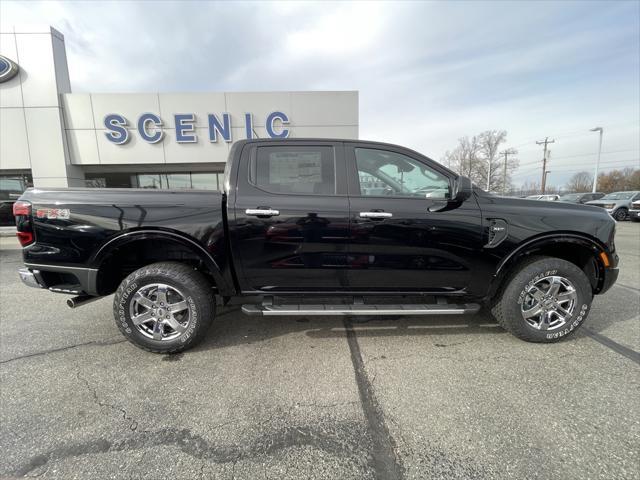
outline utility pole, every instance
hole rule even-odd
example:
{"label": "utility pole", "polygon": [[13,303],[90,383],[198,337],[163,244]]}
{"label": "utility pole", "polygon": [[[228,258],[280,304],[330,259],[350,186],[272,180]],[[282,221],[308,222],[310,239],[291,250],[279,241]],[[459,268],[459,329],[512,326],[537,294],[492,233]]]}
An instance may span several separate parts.
{"label": "utility pole", "polygon": [[506,191],[507,185],[506,186],[507,174],[507,167],[508,155],[512,155],[516,153],[514,150],[510,149],[499,153],[501,154],[499,155],[504,155],[504,159],[503,180],[503,195],[506,195]]}
{"label": "utility pole", "polygon": [[596,193],[597,188],[598,174],[599,167],[602,147],[603,129],[602,127],[597,127],[590,130],[591,131],[599,131],[599,144],[598,155],[596,163],[593,183],[592,190],[593,193]]}
{"label": "utility pole", "polygon": [[536,141],[536,145],[544,145],[543,158],[543,162],[541,186],[541,193],[544,194],[545,192],[546,170],[547,156],[547,144],[556,142],[553,140],[549,140],[549,137],[546,137],[544,141]]}

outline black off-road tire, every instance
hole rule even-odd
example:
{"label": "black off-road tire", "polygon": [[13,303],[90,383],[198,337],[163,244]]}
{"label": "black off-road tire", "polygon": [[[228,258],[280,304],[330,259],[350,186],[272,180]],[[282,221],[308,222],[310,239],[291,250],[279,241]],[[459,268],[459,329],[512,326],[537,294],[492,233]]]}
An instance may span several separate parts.
{"label": "black off-road tire", "polygon": [[617,221],[623,221],[627,219],[628,215],[628,211],[626,208],[622,207],[616,210],[615,210],[613,214],[612,213],[613,218]]}
{"label": "black off-road tire", "polygon": [[[143,267],[137,270],[124,279],[115,293],[113,308],[116,325],[125,337],[136,346],[147,351],[158,353],[177,353],[190,348],[203,339],[215,315],[215,297],[212,290],[211,282],[202,274],[188,265],[176,262],[160,262]],[[136,328],[131,319],[130,310],[130,304],[136,291],[142,287],[154,283],[165,284],[175,288],[184,293],[190,316],[190,320],[186,330],[176,338],[168,340],[155,340],[144,335]]]}
{"label": "black off-road tire", "polygon": [[[565,260],[553,257],[543,257],[537,256],[525,261],[516,268],[506,280],[503,287],[492,304],[491,313],[500,325],[515,336],[523,340],[531,342],[550,343],[559,341],[574,333],[582,324],[588,316],[593,298],[593,294],[590,282],[584,272],[574,264]],[[563,326],[555,330],[538,330],[525,321],[521,312],[521,306],[526,294],[528,287],[540,279],[552,275],[558,275],[570,280],[576,289],[577,297],[576,305],[572,315]]]}

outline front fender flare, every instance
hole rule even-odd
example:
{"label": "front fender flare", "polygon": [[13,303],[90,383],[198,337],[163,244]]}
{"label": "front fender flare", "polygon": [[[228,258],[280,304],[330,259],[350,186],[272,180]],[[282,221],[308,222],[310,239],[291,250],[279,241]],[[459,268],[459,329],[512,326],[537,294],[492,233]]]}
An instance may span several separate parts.
{"label": "front fender flare", "polygon": [[600,251],[604,251],[610,253],[605,245],[595,239],[583,235],[571,233],[555,233],[553,234],[548,234],[536,237],[523,243],[505,257],[498,265],[496,272],[496,276],[501,274],[506,266],[523,255],[528,251],[539,247],[546,246],[556,243],[575,243],[592,249],[596,255]]}
{"label": "front fender flare", "polygon": [[593,253],[598,269],[595,273],[600,281],[604,270],[604,266],[598,256],[599,252],[611,253],[606,245],[594,238],[584,235],[573,233],[554,233],[550,234],[545,234],[528,240],[520,245],[501,260],[496,269],[488,294],[488,298],[492,298],[498,291],[511,267],[531,251],[558,243],[566,244],[568,243],[582,246],[590,249]]}

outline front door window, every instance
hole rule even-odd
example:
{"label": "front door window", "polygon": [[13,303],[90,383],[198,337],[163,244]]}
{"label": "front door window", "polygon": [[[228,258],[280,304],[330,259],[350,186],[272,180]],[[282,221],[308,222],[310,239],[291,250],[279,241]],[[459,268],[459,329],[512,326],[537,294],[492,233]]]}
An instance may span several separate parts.
{"label": "front door window", "polygon": [[360,195],[365,196],[385,196],[445,199],[450,197],[450,185],[447,177],[416,160],[408,156],[389,151],[365,148],[355,148],[355,154],[360,186]]}

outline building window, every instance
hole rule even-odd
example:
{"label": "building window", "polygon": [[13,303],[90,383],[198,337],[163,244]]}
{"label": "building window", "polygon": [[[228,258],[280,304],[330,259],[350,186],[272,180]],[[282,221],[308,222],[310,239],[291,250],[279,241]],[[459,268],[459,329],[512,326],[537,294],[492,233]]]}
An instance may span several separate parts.
{"label": "building window", "polygon": [[173,173],[171,174],[162,174],[162,188],[175,189],[192,189],[191,174],[189,173]]}
{"label": "building window", "polygon": [[136,173],[132,174],[126,173],[89,173],[85,175],[85,186],[92,188],[137,188],[160,189],[192,189],[219,190],[223,183],[223,173],[197,172],[182,172],[180,173]]}
{"label": "building window", "polygon": [[192,189],[216,190],[220,190],[222,185],[223,179],[222,181],[223,175],[222,173],[191,173]]}
{"label": "building window", "polygon": [[137,174],[137,186],[140,188],[145,188],[158,189],[162,188],[161,178],[161,174]]}
{"label": "building window", "polygon": [[0,226],[15,226],[15,220],[12,213],[13,204],[22,194],[27,188],[33,186],[33,182],[31,174],[25,173],[22,174],[19,173],[11,175],[0,175]]}

